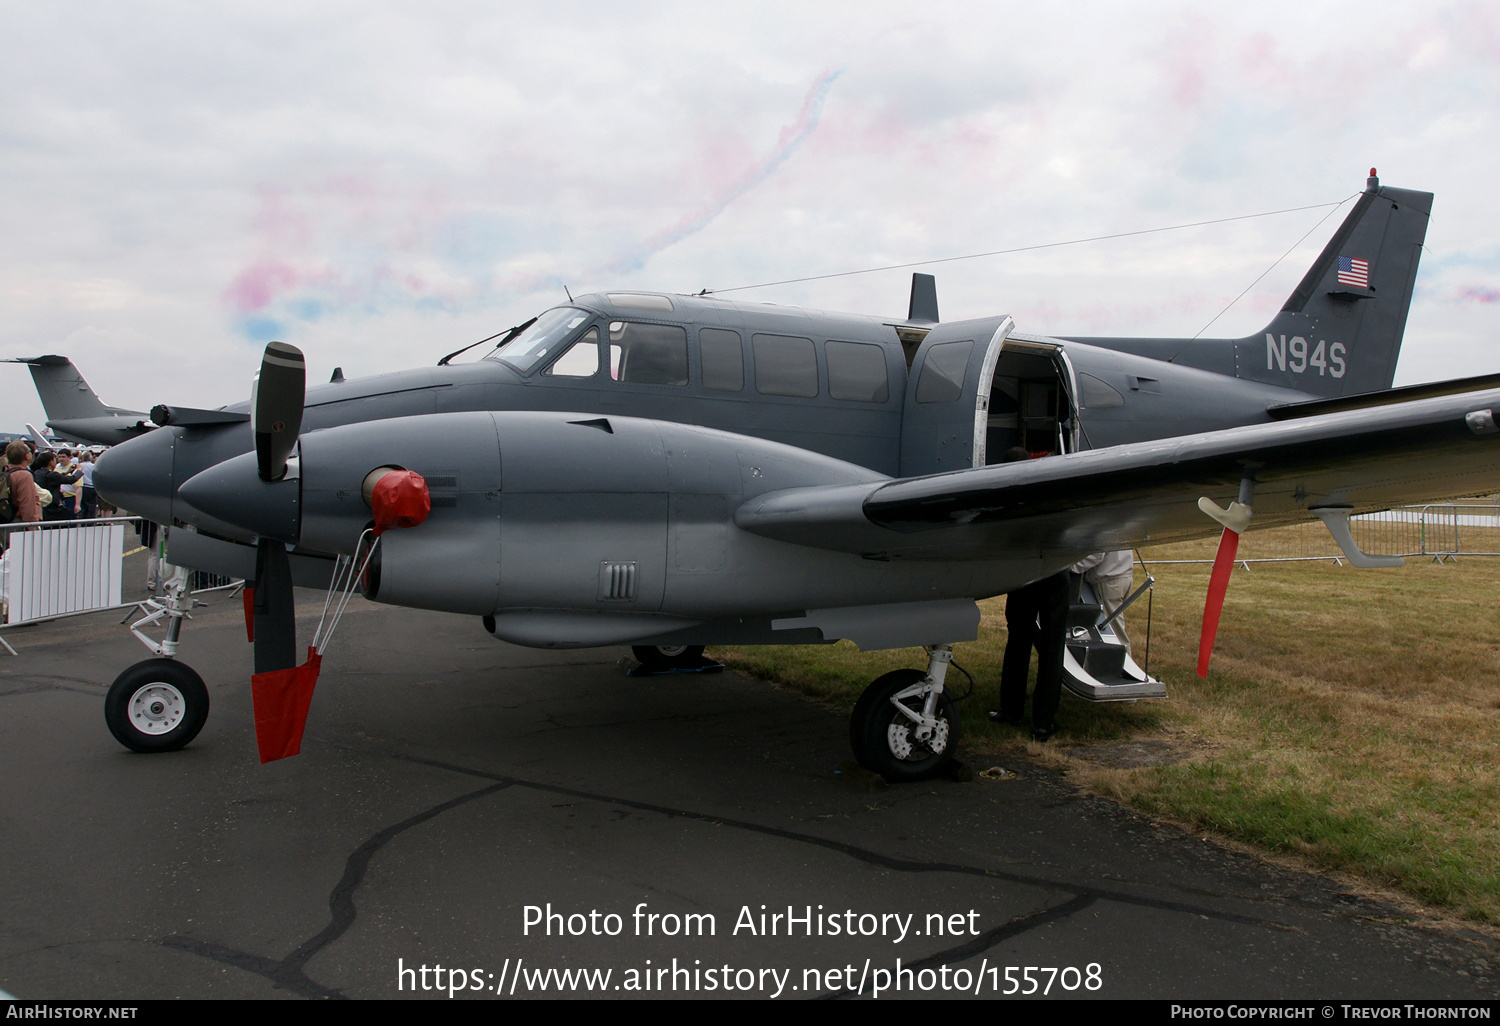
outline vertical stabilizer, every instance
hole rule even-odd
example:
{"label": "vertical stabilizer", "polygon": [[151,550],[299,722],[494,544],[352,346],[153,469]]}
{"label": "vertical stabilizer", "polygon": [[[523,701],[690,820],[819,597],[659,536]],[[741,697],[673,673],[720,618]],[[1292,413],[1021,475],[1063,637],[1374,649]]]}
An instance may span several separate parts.
{"label": "vertical stabilizer", "polygon": [[1278,315],[1258,334],[1234,341],[1234,373],[1239,378],[1288,387],[1319,396],[1340,396],[1387,389],[1392,385],[1433,198],[1433,194],[1381,186],[1373,168],[1366,189]]}
{"label": "vertical stabilizer", "polygon": [[107,406],[101,401],[67,357],[52,355],[4,361],[28,364],[48,421],[69,420],[98,417],[130,412]]}

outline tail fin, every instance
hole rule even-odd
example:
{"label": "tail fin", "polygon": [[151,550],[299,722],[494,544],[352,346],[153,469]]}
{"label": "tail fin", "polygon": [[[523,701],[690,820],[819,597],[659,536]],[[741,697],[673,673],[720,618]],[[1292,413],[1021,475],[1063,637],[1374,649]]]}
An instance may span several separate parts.
{"label": "tail fin", "polygon": [[97,417],[130,412],[107,406],[101,401],[67,357],[51,355],[32,358],[24,358],[6,361],[28,365],[49,422]]}
{"label": "tail fin", "polygon": [[36,443],[40,450],[51,450],[55,448],[51,441],[37,428],[28,422],[26,425],[27,433]]}
{"label": "tail fin", "polygon": [[1320,396],[1333,397],[1387,389],[1392,385],[1433,198],[1433,194],[1381,186],[1373,168],[1365,191],[1282,309],[1261,333],[1234,341],[1235,375],[1243,379],[1283,386]]}

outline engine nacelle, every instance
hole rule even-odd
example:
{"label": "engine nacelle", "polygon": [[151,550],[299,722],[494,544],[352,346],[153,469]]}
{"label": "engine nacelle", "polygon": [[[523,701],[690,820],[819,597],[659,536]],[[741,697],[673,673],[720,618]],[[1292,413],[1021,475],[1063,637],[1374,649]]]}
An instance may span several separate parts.
{"label": "engine nacelle", "polygon": [[348,552],[371,514],[357,488],[362,476],[379,466],[399,466],[421,473],[429,485],[433,510],[421,527],[386,531],[361,585],[374,601],[498,617],[497,635],[536,644],[537,624],[552,623],[561,612],[585,613],[590,638],[629,636],[639,622],[641,636],[660,633],[669,577],[675,572],[701,576],[729,570],[736,536],[733,513],[746,498],[771,490],[819,483],[884,479],[870,471],[791,447],[709,429],[633,418],[529,412],[438,414],[329,429],[304,436],[302,546]]}

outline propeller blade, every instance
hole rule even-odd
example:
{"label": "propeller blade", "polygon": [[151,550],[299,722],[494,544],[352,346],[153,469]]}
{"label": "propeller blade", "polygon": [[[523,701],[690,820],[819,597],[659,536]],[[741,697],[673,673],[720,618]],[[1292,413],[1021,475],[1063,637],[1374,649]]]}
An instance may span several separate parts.
{"label": "propeller blade", "polygon": [[1222,534],[1211,575],[1201,631],[1197,675],[1206,679],[1212,651],[1229,581],[1234,566],[1240,534],[1236,531],[1225,529]]}
{"label": "propeller blade", "polygon": [[295,610],[289,557],[285,545],[274,539],[262,538],[257,545],[257,566],[253,592],[253,636],[255,673],[260,673],[290,668],[296,664]]}
{"label": "propeller blade", "polygon": [[296,443],[300,429],[305,398],[305,364],[303,354],[295,347],[279,342],[272,342],[267,345],[261,366],[252,386],[251,419],[260,479],[269,482],[278,481],[285,475],[287,461]]}
{"label": "propeller blade", "polygon": [[322,657],[310,648],[306,663],[296,664],[295,611],[289,558],[283,542],[263,538],[258,544],[256,577],[251,602],[254,612],[252,636],[255,670],[251,678],[257,741],[261,763],[298,754]]}

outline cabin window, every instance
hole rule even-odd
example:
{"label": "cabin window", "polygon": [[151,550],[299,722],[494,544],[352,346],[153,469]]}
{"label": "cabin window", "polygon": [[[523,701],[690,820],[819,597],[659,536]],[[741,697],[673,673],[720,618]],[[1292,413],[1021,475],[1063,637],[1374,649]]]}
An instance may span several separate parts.
{"label": "cabin window", "polygon": [[687,334],[681,326],[614,321],[609,324],[610,373],[612,377],[623,382],[658,385],[686,386],[688,378]]}
{"label": "cabin window", "polygon": [[819,391],[817,363],[813,341],[809,338],[764,334],[755,334],[752,339],[755,367],[755,380],[757,391],[763,394],[802,397],[816,397]]}
{"label": "cabin window", "polygon": [[882,403],[889,398],[889,385],[885,349],[879,345],[834,341],[828,341],[825,348],[830,395],[835,399]]}
{"label": "cabin window", "polygon": [[1081,408],[1094,410],[1121,407],[1125,405],[1125,400],[1120,392],[1102,380],[1087,373],[1079,373],[1078,382],[1082,401]]}
{"label": "cabin window", "polygon": [[599,365],[598,340],[598,328],[590,328],[587,332],[565,350],[543,373],[544,375],[562,377],[590,377],[597,373]]}
{"label": "cabin window", "polygon": [[944,403],[958,400],[962,394],[965,375],[973,345],[973,340],[936,344],[927,352],[919,378],[915,399],[920,403]]}
{"label": "cabin window", "polygon": [[702,383],[705,388],[722,391],[739,392],[744,388],[744,364],[741,338],[735,331],[707,328],[700,330],[700,350],[702,369]]}

